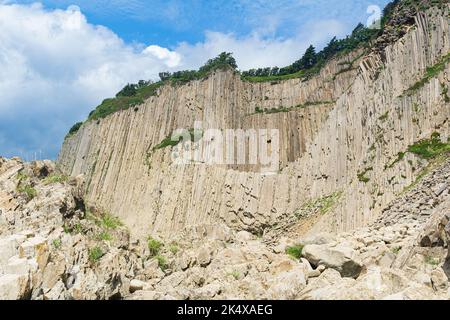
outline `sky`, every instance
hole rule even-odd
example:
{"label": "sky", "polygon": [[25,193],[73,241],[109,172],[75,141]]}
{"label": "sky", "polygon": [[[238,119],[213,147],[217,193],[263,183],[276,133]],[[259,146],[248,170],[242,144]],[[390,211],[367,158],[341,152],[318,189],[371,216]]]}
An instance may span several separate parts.
{"label": "sky", "polygon": [[389,0],[215,0],[109,0],[70,0],[22,1],[0,0],[0,156],[19,156],[27,160],[38,158],[56,159],[65,135],[74,123],[85,120],[88,114],[105,98],[114,96],[125,84],[144,79],[157,80],[159,72],[198,68],[207,60],[224,51],[232,52],[241,70],[259,67],[285,66],[300,58],[310,43],[320,49],[334,36],[343,37],[351,32],[358,22],[366,23],[377,16]]}

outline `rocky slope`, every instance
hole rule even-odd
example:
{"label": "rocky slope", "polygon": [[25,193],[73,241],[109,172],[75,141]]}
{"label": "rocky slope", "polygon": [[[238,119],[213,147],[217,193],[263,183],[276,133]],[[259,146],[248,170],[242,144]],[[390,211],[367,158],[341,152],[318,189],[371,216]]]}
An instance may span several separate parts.
{"label": "rocky slope", "polygon": [[56,172],[51,162],[24,163],[18,159],[0,159],[0,260],[0,299],[245,299],[450,299],[448,276],[450,272],[449,246],[450,232],[450,160],[444,159],[417,185],[389,205],[377,222],[365,228],[337,235],[321,233],[311,237],[295,238],[288,234],[270,243],[245,231],[236,232],[225,225],[206,225],[187,228],[167,242],[151,239],[147,242],[132,238],[117,218],[85,206],[80,193],[83,183],[82,176],[69,179]]}

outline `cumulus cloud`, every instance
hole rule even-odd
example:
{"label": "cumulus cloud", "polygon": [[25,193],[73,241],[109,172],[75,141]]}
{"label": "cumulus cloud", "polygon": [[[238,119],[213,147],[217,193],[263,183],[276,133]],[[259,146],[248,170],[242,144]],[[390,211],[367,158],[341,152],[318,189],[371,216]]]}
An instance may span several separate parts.
{"label": "cumulus cloud", "polygon": [[343,27],[336,21],[323,21],[310,25],[306,33],[288,39],[268,37],[255,32],[245,37],[215,32],[206,32],[204,41],[196,44],[182,43],[171,49],[161,47],[155,44],[128,44],[106,27],[90,24],[77,6],[71,6],[66,10],[46,10],[39,4],[25,5],[9,4],[0,1],[0,87],[0,154],[5,156],[39,154],[41,149],[44,156],[52,158],[56,156],[65,134],[74,122],[84,120],[89,112],[105,98],[112,96],[127,83],[143,79],[156,79],[159,72],[196,68],[223,51],[233,52],[241,69],[288,64],[299,57],[310,43],[318,45],[323,44],[332,36],[343,32]]}
{"label": "cumulus cloud", "polygon": [[232,52],[238,63],[241,70],[247,70],[251,68],[274,66],[285,66],[300,58],[310,44],[318,46],[322,46],[334,36],[341,36],[345,34],[345,28],[339,21],[333,20],[326,20],[307,25],[304,33],[299,33],[296,37],[284,39],[282,38],[266,37],[258,33],[254,33],[245,37],[237,37],[233,34],[227,34],[216,32],[205,32],[205,41],[193,45],[186,43],[181,44],[174,50],[183,57],[182,66],[198,66],[209,58],[215,56],[224,51]]}
{"label": "cumulus cloud", "polygon": [[0,102],[0,153],[8,156],[43,150],[51,157],[55,156],[64,135],[71,124],[86,117],[87,113],[104,98],[111,96],[127,83],[139,80],[156,78],[159,71],[176,67],[180,59],[177,53],[154,45],[143,49],[139,46],[132,46],[125,43],[115,34],[105,27],[90,25],[77,6],[72,6],[65,10],[56,10],[48,11],[38,4],[28,5],[9,5],[1,4],[0,9],[0,84],[1,97]]}

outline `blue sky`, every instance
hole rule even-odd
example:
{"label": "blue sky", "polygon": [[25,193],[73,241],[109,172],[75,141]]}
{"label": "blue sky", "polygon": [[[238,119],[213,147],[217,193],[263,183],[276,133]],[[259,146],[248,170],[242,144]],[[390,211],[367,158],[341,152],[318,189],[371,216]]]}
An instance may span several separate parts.
{"label": "blue sky", "polygon": [[29,158],[35,155],[55,159],[65,134],[73,123],[85,119],[88,113],[105,98],[112,96],[126,83],[143,79],[156,79],[158,72],[195,68],[222,51],[233,52],[241,69],[269,66],[284,66],[299,58],[309,44],[321,47],[335,35],[341,37],[351,32],[358,22],[365,23],[375,12],[366,12],[370,5],[375,5],[384,8],[388,0],[343,0],[281,0],[277,1],[255,0],[219,0],[215,1],[189,0],[150,1],[138,0],[107,0],[88,1],[48,0],[37,3],[33,1],[0,1],[0,93],[3,97],[0,101],[0,155],[9,157],[17,155]]}

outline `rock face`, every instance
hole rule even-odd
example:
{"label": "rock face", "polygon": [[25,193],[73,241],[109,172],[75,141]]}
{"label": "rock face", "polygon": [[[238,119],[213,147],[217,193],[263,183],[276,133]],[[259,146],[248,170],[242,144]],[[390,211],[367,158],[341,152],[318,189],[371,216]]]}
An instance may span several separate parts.
{"label": "rock face", "polygon": [[[0,183],[3,193],[0,199],[0,299],[267,299],[449,299],[449,248],[448,235],[450,199],[450,187],[441,185],[450,179],[450,159],[441,162],[414,187],[389,204],[377,221],[364,228],[334,235],[323,233],[302,238],[286,236],[268,239],[272,232],[260,238],[244,231],[235,231],[224,224],[187,227],[169,240],[159,239],[138,239],[131,237],[117,218],[82,205],[83,199],[79,197],[81,176],[76,179],[62,178],[53,168],[51,163],[23,163],[18,160],[7,160],[0,158]],[[31,185],[37,191],[31,199],[21,186]],[[47,176],[38,174],[34,169],[43,165],[50,170]],[[298,252],[295,257],[284,252]],[[424,241],[427,237],[435,240]]]}
{"label": "rock face", "polygon": [[[395,159],[411,145],[437,131],[445,141],[449,134],[448,126],[449,108],[441,89],[449,86],[449,64],[414,92],[406,91],[425,76],[426,69],[438,63],[450,50],[447,10],[432,8],[415,16],[413,26],[397,41],[386,46],[381,53],[356,52],[332,61],[313,79],[303,82],[297,79],[273,83],[252,83],[243,81],[231,71],[217,71],[205,79],[178,86],[165,86],[138,108],[119,112],[98,121],[89,121],[74,135],[65,140],[57,165],[68,175],[85,174],[87,200],[118,214],[134,233],[141,235],[155,233],[167,236],[178,232],[188,225],[224,223],[233,228],[258,233],[285,217],[292,217],[306,203],[338,192],[342,194],[339,204],[323,216],[316,215],[317,230],[344,231],[363,226],[375,220],[385,206],[406,186],[412,183],[425,163],[410,153],[397,162]],[[280,129],[280,174],[267,176],[248,166],[174,165],[170,158],[171,148],[151,150],[177,128],[192,128],[196,120],[202,121],[205,128],[229,129],[270,128]],[[269,114],[255,113],[255,108],[286,107],[327,101],[334,103],[313,105],[288,112]],[[342,72],[342,62],[358,58],[353,71]]]}
{"label": "rock face", "polygon": [[[231,70],[214,72],[204,79],[177,86],[166,85],[142,105],[110,115],[104,119],[86,122],[77,133],[66,139],[56,165],[49,161],[26,163],[17,158],[0,160],[0,299],[409,299],[449,299],[450,249],[450,163],[448,153],[437,159],[427,160],[407,151],[409,147],[423,138],[438,137],[448,143],[450,106],[448,102],[449,73],[448,56],[450,50],[448,6],[434,7],[424,12],[409,12],[404,17],[406,25],[388,30],[371,51],[358,50],[330,61],[318,75],[306,81],[297,79],[268,83],[247,83]],[[261,174],[259,165],[240,165],[174,164],[171,160],[172,147],[153,149],[177,128],[191,129],[197,120],[203,121],[203,129],[278,129],[280,133],[280,170],[273,174]],[[261,113],[254,110],[295,106],[286,112]]]}

